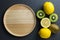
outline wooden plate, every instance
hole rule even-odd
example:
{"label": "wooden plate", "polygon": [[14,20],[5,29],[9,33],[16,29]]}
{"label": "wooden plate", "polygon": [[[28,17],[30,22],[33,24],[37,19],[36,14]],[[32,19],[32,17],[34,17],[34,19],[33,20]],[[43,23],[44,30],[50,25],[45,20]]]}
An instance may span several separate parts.
{"label": "wooden plate", "polygon": [[14,5],[9,8],[8,9],[5,13],[3,21],[4,23],[4,25],[7,31],[11,34],[15,36],[16,36],[20,37],[25,36],[31,33],[35,27],[36,23],[36,19],[34,11],[28,6],[23,4],[16,4]]}

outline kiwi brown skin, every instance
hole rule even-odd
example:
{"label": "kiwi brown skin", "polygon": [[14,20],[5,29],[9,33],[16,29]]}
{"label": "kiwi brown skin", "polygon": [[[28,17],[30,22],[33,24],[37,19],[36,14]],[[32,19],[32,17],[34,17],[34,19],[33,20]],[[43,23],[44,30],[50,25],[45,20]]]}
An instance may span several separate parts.
{"label": "kiwi brown skin", "polygon": [[48,28],[54,33],[58,33],[60,30],[59,26],[56,24],[50,24],[52,25]]}

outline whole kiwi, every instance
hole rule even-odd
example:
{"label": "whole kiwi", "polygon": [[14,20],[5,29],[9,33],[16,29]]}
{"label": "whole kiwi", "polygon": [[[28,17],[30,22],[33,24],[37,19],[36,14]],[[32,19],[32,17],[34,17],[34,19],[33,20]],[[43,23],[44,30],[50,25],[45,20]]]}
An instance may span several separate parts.
{"label": "whole kiwi", "polygon": [[60,29],[58,25],[56,24],[50,24],[52,25],[48,28],[54,33],[55,33],[59,32]]}

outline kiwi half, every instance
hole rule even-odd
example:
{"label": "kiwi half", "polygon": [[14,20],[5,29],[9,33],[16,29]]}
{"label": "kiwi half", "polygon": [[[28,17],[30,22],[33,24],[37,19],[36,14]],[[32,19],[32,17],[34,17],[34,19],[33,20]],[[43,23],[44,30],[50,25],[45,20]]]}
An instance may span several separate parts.
{"label": "kiwi half", "polygon": [[54,13],[49,16],[51,22],[56,22],[58,19],[58,15]]}
{"label": "kiwi half", "polygon": [[45,15],[44,11],[40,10],[37,12],[37,16],[40,20],[41,19],[45,17]]}

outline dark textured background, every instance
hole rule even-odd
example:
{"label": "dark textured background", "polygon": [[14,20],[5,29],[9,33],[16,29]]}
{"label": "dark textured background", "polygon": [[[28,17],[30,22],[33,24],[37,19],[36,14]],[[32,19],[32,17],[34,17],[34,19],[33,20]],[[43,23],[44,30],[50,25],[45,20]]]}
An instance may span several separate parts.
{"label": "dark textured background", "polygon": [[[25,4],[29,6],[33,9],[35,13],[40,9],[42,9],[43,3],[46,1],[50,1],[54,3],[55,7],[55,13],[57,13],[59,17],[60,17],[60,0],[0,0],[0,40],[60,40],[60,32],[56,34],[54,34],[48,39],[41,39],[38,34],[38,32],[40,28],[41,27],[39,23],[39,19],[37,17],[37,21],[36,26],[32,33],[24,37],[17,37],[13,36],[7,32],[5,28],[4,29],[3,21],[3,17],[5,13],[5,12],[7,9],[8,8],[12,5],[15,4],[19,3],[20,4]],[[57,24],[60,26],[60,18],[59,19],[56,23]]]}

